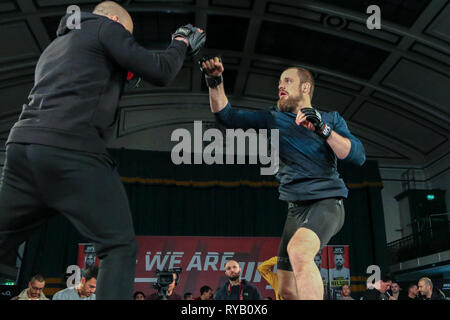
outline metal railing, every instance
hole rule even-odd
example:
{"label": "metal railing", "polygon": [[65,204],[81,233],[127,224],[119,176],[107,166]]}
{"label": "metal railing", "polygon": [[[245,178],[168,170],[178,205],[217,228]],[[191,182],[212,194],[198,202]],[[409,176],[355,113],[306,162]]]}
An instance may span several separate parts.
{"label": "metal railing", "polygon": [[[440,252],[445,251],[450,249],[450,223],[448,219],[450,213],[443,214],[430,215],[428,219],[429,220],[422,224],[422,228],[418,228],[417,232],[411,235],[389,243],[387,245],[391,263],[394,264]],[[436,222],[437,218],[442,221]]]}

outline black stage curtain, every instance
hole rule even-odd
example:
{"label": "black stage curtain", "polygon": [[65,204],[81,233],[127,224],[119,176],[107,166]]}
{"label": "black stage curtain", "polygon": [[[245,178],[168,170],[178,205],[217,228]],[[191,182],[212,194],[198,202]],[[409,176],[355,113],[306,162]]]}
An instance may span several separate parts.
{"label": "black stage curtain", "polygon": [[[261,176],[259,165],[173,165],[169,153],[120,149],[109,151],[119,163],[119,172],[125,185],[133,215],[136,235],[199,236],[264,236],[279,237],[282,231],[287,210],[287,204],[278,199],[277,183],[273,176]],[[352,277],[367,277],[366,270],[369,265],[378,264],[383,271],[387,270],[386,238],[381,193],[382,186],[377,163],[373,161],[367,161],[361,169],[340,162],[339,170],[350,191],[348,199],[345,201],[346,219],[343,229],[332,239],[330,244],[351,245],[350,256]],[[25,286],[31,274],[39,272],[48,277],[62,278],[68,265],[76,264],[78,243],[86,241],[64,217],[57,216],[31,238],[26,247],[21,274],[21,285]]]}

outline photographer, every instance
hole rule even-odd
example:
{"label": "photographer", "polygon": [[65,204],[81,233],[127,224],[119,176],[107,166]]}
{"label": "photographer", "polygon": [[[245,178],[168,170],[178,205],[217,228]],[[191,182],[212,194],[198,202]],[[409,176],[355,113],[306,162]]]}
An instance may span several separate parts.
{"label": "photographer", "polygon": [[[179,273],[175,272],[172,270],[164,270],[157,273],[158,278],[157,282],[153,287],[158,290],[149,296],[146,300],[183,300],[181,296],[173,292],[175,288],[178,283],[179,277]],[[172,274],[172,282],[167,281],[167,275],[171,276],[169,275]],[[167,299],[164,298],[167,297]]]}

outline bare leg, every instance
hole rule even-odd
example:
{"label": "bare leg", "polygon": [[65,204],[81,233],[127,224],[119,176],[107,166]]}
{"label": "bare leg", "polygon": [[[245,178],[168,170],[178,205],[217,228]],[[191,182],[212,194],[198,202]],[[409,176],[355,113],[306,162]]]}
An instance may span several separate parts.
{"label": "bare leg", "polygon": [[278,290],[280,297],[284,300],[298,300],[297,287],[294,274],[292,271],[287,271],[278,269],[277,272],[279,284],[278,282]]}
{"label": "bare leg", "polygon": [[314,258],[320,248],[320,241],[317,235],[311,230],[304,228],[300,228],[294,235],[289,242],[288,247],[288,252],[290,260],[294,273],[296,281],[298,296],[298,300],[323,300],[324,288],[320,272],[315,263]]}

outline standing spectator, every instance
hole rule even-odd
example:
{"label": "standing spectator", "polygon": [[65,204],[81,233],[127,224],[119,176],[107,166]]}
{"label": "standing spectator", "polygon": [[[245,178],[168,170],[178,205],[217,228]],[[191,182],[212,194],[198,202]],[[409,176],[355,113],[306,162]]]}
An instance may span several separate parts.
{"label": "standing spectator", "polygon": [[279,296],[278,285],[278,277],[276,272],[274,272],[274,269],[277,263],[277,256],[275,256],[265,261],[258,266],[257,270],[266,281],[273,289],[275,293],[276,300],[281,300],[281,297]]}
{"label": "standing spectator", "polygon": [[240,278],[241,269],[240,268],[239,263],[233,260],[229,260],[225,266],[225,273],[229,280],[227,283],[216,292],[215,300],[262,300],[262,297],[258,289],[253,285],[245,280]]}
{"label": "standing spectator", "polygon": [[193,297],[193,296],[191,292],[186,292],[184,295],[184,300],[195,300]]}
{"label": "standing spectator", "polygon": [[211,287],[205,285],[200,288],[200,297],[197,299],[195,300],[213,300],[214,295]]}
{"label": "standing spectator", "polygon": [[69,287],[63,290],[59,291],[54,295],[52,300],[96,300],[96,296],[95,293],[97,284],[98,270],[99,270],[98,266],[91,266],[85,270],[79,285],[74,287]]}
{"label": "standing spectator", "polygon": [[418,300],[418,288],[416,284],[410,284],[408,287],[407,295],[405,296],[400,295],[399,301],[400,300]]}
{"label": "standing spectator", "polygon": [[351,291],[350,287],[346,284],[345,284],[341,286],[341,294],[338,300],[354,300],[351,296]]}
{"label": "standing spectator", "polygon": [[366,290],[363,294],[361,300],[388,300],[392,299],[385,293],[389,290],[392,283],[392,279],[387,275],[382,275],[380,279],[373,285]]}
{"label": "standing spectator", "polygon": [[28,288],[24,289],[18,296],[11,298],[11,300],[50,300],[44,295],[43,290],[45,287],[45,280],[43,276],[39,274],[37,274],[31,278],[28,284]]}
{"label": "standing spectator", "polygon": [[146,297],[144,293],[140,291],[136,291],[138,292],[135,292],[133,296],[133,300],[145,300],[145,296]]}
{"label": "standing spectator", "polygon": [[394,298],[390,300],[399,300],[399,297],[401,289],[398,283],[396,282],[392,282],[391,286],[391,290],[392,294],[391,297]]}
{"label": "standing spectator", "polygon": [[421,295],[421,300],[444,300],[446,299],[444,293],[437,289],[438,288],[433,288],[433,284],[430,278],[424,277],[419,280],[418,285],[418,290],[420,291]]}

